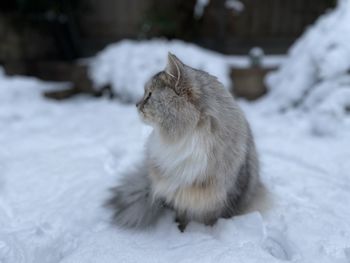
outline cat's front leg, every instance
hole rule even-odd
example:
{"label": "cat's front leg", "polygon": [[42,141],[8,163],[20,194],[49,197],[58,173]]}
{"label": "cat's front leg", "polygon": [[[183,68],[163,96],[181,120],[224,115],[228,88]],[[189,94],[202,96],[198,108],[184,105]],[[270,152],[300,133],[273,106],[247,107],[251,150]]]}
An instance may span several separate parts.
{"label": "cat's front leg", "polygon": [[184,232],[185,229],[189,222],[189,221],[184,213],[182,213],[176,212],[175,222],[178,224],[178,230],[179,228],[180,232]]}

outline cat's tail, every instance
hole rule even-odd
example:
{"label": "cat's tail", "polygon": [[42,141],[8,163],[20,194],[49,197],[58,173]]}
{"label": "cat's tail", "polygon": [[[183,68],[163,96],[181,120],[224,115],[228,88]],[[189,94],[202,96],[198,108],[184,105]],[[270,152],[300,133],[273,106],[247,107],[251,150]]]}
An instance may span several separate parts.
{"label": "cat's tail", "polygon": [[154,199],[151,193],[151,185],[150,180],[147,174],[147,169],[144,167],[138,167],[135,171],[125,174],[120,183],[117,187],[112,188],[112,197],[106,202],[106,206],[113,210],[113,222],[122,227],[129,228],[144,228],[153,225],[157,220],[165,209],[161,200]]}

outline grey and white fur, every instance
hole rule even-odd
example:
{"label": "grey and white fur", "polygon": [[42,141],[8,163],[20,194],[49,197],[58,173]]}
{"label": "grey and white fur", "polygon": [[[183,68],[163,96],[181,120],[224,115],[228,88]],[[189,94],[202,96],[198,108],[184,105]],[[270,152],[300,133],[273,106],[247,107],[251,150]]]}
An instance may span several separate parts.
{"label": "grey and white fur", "polygon": [[231,95],[215,77],[203,71],[192,68],[184,64],[174,55],[169,53],[166,69],[155,75],[146,83],[144,97],[137,105],[138,112],[142,120],[153,127],[153,131],[147,141],[144,163],[136,170],[125,175],[119,186],[113,189],[113,196],[107,203],[114,211],[114,221],[119,225],[125,227],[145,227],[154,224],[165,209],[171,209],[175,211],[176,217],[180,230],[184,230],[189,221],[195,221],[210,225],[214,224],[221,217],[228,218],[238,214],[247,206],[259,187],[259,165],[254,142],[250,128],[242,112]]}

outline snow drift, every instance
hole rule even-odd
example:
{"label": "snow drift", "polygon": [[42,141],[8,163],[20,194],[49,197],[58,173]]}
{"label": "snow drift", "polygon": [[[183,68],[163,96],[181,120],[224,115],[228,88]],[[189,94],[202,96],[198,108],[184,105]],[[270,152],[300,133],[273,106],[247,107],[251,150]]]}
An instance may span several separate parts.
{"label": "snow drift", "polygon": [[109,84],[111,84],[114,91],[121,99],[127,102],[135,102],[143,95],[145,82],[154,74],[164,69],[167,62],[167,54],[169,51],[175,54],[185,63],[193,67],[207,71],[216,76],[228,88],[230,84],[227,62],[223,55],[177,40],[172,41],[162,40],[155,40],[138,42],[130,40],[125,40],[109,46],[92,59],[90,69],[90,75],[94,82],[96,88]]}
{"label": "snow drift", "polygon": [[313,113],[317,115],[321,114],[325,114],[331,118],[341,119],[350,109],[350,1],[346,0],[340,0],[337,7],[333,10],[320,17],[314,25],[308,29],[298,41],[293,45],[286,60],[278,71],[269,75],[267,79],[267,84],[269,87],[269,94],[260,102],[268,106],[270,112],[279,111],[286,111],[295,109]]}
{"label": "snow drift", "polygon": [[[178,40],[167,41],[169,40],[154,39],[142,41],[124,40],[114,44],[109,45],[95,56],[89,60],[89,74],[96,88],[99,89],[106,85],[110,85],[119,99],[125,102],[136,102],[142,97],[144,90],[144,85],[149,78],[154,74],[164,69],[167,62],[167,52],[173,53],[185,63],[192,67],[206,71],[218,78],[228,90],[233,86],[229,75],[231,66],[245,68],[250,66],[250,62],[248,56],[227,56]],[[268,66],[278,66],[284,58],[284,56],[271,56],[263,58],[262,64]]]}

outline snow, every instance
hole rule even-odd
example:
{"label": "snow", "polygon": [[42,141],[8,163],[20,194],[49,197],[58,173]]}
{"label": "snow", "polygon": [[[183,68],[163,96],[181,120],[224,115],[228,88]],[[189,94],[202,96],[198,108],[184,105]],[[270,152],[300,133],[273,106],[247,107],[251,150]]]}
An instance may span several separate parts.
{"label": "snow", "polygon": [[237,0],[226,0],[225,3],[225,7],[232,10],[237,12],[241,12],[244,11],[245,6],[244,5],[241,1]]}
{"label": "snow", "polygon": [[[143,95],[145,82],[154,74],[164,69],[167,61],[167,54],[170,50],[171,53],[178,54],[180,59],[196,68],[212,72],[226,85],[229,85],[228,70],[224,56],[214,52],[199,48],[195,45],[176,40],[173,41],[159,40],[146,41],[138,42],[130,40],[125,40],[111,45],[101,52],[91,61],[90,74],[96,86],[99,87],[111,83],[114,90],[124,101],[135,101]],[[211,64],[206,62],[211,60]]]}
{"label": "snow", "polygon": [[[204,11],[206,7],[210,2],[210,0],[197,0],[195,5],[194,12],[194,17],[197,19],[201,18],[203,15]],[[224,4],[226,8],[239,13],[243,11],[244,11],[245,6],[244,5],[241,1],[237,0],[226,0]]]}
{"label": "snow", "polygon": [[308,118],[294,114],[282,114],[264,115],[250,104],[241,102],[254,131],[262,163],[262,178],[273,197],[274,205],[264,213],[254,212],[230,219],[222,219],[213,228],[191,223],[184,234],[178,231],[171,212],[167,213],[155,228],[144,231],[123,230],[109,223],[110,212],[101,205],[107,197],[109,187],[113,186],[122,172],[130,168],[142,156],[143,144],[151,129],[139,121],[134,106],[103,99],[94,99],[82,96],[63,102],[44,100],[39,92],[56,87],[53,83],[46,83],[31,78],[2,76],[0,80],[0,227],[0,263],[62,262],[66,263],[95,262],[195,262],[252,262],[349,262],[350,238],[350,211],[349,207],[350,189],[349,173],[350,143],[349,122],[334,135],[321,138],[310,132]]}
{"label": "snow", "polygon": [[328,114],[339,115],[340,107],[344,113],[349,105],[350,107],[350,99],[344,100],[343,96],[347,93],[344,89],[349,89],[350,57],[350,1],[346,0],[340,0],[337,8],[320,17],[314,26],[310,27],[298,41],[294,44],[289,53],[288,57],[277,72],[270,75],[267,80],[270,91],[269,95],[261,103],[270,105],[269,112],[292,110],[299,109],[314,113],[327,111]]}
{"label": "snow", "polygon": [[202,17],[204,12],[205,7],[210,3],[210,0],[196,0],[196,2],[194,10],[194,17],[197,18],[197,19]]}
{"label": "snow", "polygon": [[[343,32],[349,12],[348,1],[343,1],[338,9],[322,17],[293,48],[286,61],[279,57],[264,57],[264,64],[275,65],[283,61],[283,67],[268,79],[271,90],[267,97],[257,103],[239,102],[246,114],[254,133],[262,165],[261,176],[274,201],[268,210],[261,212],[255,211],[229,219],[221,219],[213,228],[191,222],[184,233],[179,232],[173,218],[174,214],[168,211],[156,227],[142,231],[120,229],[109,221],[111,212],[101,206],[108,195],[108,189],[116,184],[122,173],[134,165],[142,156],[144,143],[151,129],[140,121],[133,104],[123,104],[118,100],[99,99],[83,96],[60,102],[45,99],[40,95],[43,90],[56,89],[59,85],[26,77],[8,77],[0,70],[0,263],[13,263],[166,262],[245,262],[346,263],[350,262],[350,140],[350,120],[348,112],[350,76],[346,73],[345,44],[339,40],[334,51],[329,53],[324,42],[331,43],[331,31]],[[110,84],[126,100],[135,100],[142,92],[143,81],[153,73],[164,68],[167,50],[172,51],[191,66],[206,69],[228,85],[227,69],[231,65],[242,67],[250,66],[248,57],[224,56],[178,41],[153,40],[141,42],[125,41],[112,45],[91,60],[91,74],[99,85]],[[307,95],[301,103],[295,103],[306,91]],[[337,39],[346,39],[349,35],[337,35]],[[334,58],[345,58],[338,65]],[[327,30],[332,23],[335,29]],[[320,31],[325,36],[320,40]]]}
{"label": "snow", "polygon": [[[216,76],[226,87],[230,88],[229,67],[245,68],[250,66],[250,59],[246,56],[225,56],[221,54],[201,48],[193,44],[186,43],[178,40],[169,41],[160,39],[146,41],[140,41],[126,40],[110,45],[99,53],[97,56],[89,60],[90,75],[97,89],[110,84],[115,92],[121,100],[128,102],[136,102],[143,95],[145,82],[154,74],[164,69],[167,61],[167,54],[169,51],[177,56],[184,62],[198,69],[204,70]],[[263,61],[263,65],[273,67],[282,63],[284,56],[266,56]]]}

